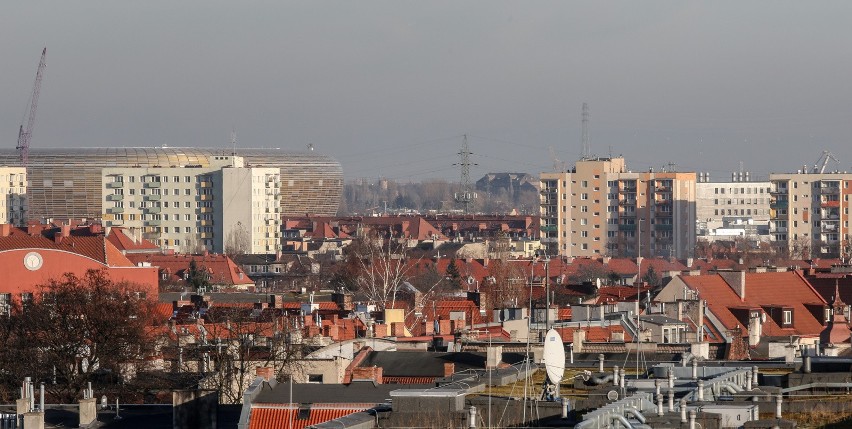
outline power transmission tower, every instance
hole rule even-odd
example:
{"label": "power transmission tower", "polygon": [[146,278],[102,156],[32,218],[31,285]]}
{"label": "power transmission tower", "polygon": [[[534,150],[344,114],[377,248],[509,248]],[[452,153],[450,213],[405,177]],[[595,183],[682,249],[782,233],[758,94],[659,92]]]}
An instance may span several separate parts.
{"label": "power transmission tower", "polygon": [[[46,65],[45,61],[46,49],[44,47],[37,70],[35,81],[29,103],[28,108],[28,116],[25,115],[19,130],[18,142],[16,148],[19,152],[21,163],[23,167],[27,167],[28,163],[28,158],[30,143],[36,115],[38,101],[43,74]],[[26,128],[23,126],[26,121]]]}
{"label": "power transmission tower", "polygon": [[582,137],[581,135],[582,143],[582,150],[581,159],[585,160],[591,157],[590,143],[589,136],[588,124],[589,118],[589,110],[588,105],[585,101],[582,105],[582,116],[581,127]]}
{"label": "power transmission tower", "polygon": [[458,153],[460,161],[454,164],[456,166],[460,166],[461,174],[461,191],[455,194],[455,198],[456,202],[462,205],[465,214],[469,213],[469,204],[478,196],[473,192],[470,177],[470,165],[478,165],[470,162],[470,156],[472,153],[469,149],[466,133],[463,137],[463,141],[461,149]]}

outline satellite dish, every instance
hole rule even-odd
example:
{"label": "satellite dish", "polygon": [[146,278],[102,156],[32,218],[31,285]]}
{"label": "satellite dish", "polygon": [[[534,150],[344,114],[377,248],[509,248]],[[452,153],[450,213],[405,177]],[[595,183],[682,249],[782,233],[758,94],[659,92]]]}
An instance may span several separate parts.
{"label": "satellite dish", "polygon": [[546,334],[543,352],[543,361],[546,371],[548,380],[557,386],[561,381],[564,375],[565,369],[566,356],[563,342],[559,333],[554,329],[550,329]]}

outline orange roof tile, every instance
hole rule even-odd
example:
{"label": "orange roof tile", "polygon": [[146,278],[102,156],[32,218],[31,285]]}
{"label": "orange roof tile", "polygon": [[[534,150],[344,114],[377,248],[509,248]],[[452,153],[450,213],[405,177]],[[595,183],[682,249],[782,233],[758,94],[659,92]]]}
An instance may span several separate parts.
{"label": "orange roof tile", "polygon": [[342,406],[314,404],[310,407],[307,418],[300,419],[300,413],[298,405],[291,406],[287,404],[265,404],[252,406],[250,417],[249,429],[300,429],[332,420],[372,408],[375,405],[365,404],[354,404]]}

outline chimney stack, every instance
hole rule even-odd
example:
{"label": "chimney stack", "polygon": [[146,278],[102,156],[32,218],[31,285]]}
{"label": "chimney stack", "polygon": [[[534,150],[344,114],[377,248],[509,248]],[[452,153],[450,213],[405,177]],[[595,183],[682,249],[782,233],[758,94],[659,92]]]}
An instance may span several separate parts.
{"label": "chimney stack", "polygon": [[8,237],[11,233],[12,224],[4,223],[0,225],[0,237]]}

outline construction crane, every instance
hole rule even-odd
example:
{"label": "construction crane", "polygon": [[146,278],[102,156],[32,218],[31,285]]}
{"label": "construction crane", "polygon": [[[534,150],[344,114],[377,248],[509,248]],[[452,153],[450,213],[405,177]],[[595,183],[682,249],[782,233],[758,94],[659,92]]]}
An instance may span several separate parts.
{"label": "construction crane", "polygon": [[820,173],[820,174],[824,173],[829,161],[832,160],[836,163],[840,165],[840,161],[828,150],[824,150],[814,166],[814,173]]}
{"label": "construction crane", "polygon": [[18,139],[16,148],[19,152],[20,160],[23,167],[27,167],[30,142],[35,121],[38,101],[43,74],[45,66],[46,47],[42,52],[40,61],[37,70],[35,81],[27,110],[20,126]]}

